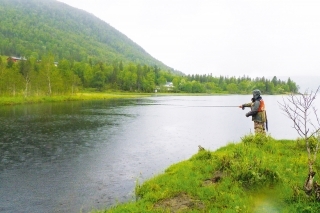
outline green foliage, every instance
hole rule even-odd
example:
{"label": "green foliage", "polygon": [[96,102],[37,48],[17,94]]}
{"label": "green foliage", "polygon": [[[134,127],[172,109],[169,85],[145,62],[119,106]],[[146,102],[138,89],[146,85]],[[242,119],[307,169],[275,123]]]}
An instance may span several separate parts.
{"label": "green foliage", "polygon": [[[320,203],[310,197],[306,197],[304,191],[301,190],[301,186],[307,174],[304,168],[306,158],[303,154],[304,150],[297,149],[297,142],[286,140],[276,140],[269,136],[261,135],[248,135],[243,137],[241,142],[236,144],[232,143],[213,152],[206,150],[200,151],[188,160],[173,165],[166,169],[164,173],[157,176],[145,182],[141,185],[137,183],[136,194],[139,199],[135,202],[118,205],[102,212],[179,212],[178,209],[172,209],[182,203],[188,207],[183,210],[180,208],[180,212],[260,212],[259,210],[268,208],[274,212],[319,212],[320,207]],[[180,200],[175,199],[180,196]],[[316,168],[320,168],[318,164]]]}
{"label": "green foliage", "polygon": [[127,62],[137,62],[150,65],[151,66],[156,65],[163,69],[172,69],[152,57],[143,49],[131,40],[105,22],[90,14],[82,10],[77,9],[60,2],[52,0],[30,0],[26,1],[16,0],[0,0],[0,18],[1,22],[0,33],[0,54],[4,55],[15,56],[35,57],[40,60],[44,55],[53,54],[56,62],[65,59],[72,61],[86,61],[93,60],[93,62],[97,62],[101,61],[111,63],[115,60]]}
{"label": "green foliage", "polygon": [[[169,71],[164,70],[160,70],[156,67],[152,67],[145,65],[131,63],[125,64],[115,61],[111,64],[100,62],[96,63],[90,62],[77,62],[64,59],[55,64],[54,57],[52,54],[44,55],[42,60],[37,62],[34,58],[24,61],[14,62],[9,66],[11,60],[0,63],[0,82],[4,82],[0,86],[0,96],[13,96],[21,94],[25,96],[44,95],[74,94],[81,89],[93,88],[98,91],[110,89],[134,92],[153,92],[158,86],[161,92],[212,93],[240,93],[242,94],[251,93],[252,89],[257,87],[248,88],[248,85],[264,85],[258,77],[253,81],[249,78],[241,79],[221,77],[217,78],[211,76],[201,77],[202,80],[206,79],[204,83],[195,80],[191,80],[188,76],[178,76]],[[166,81],[172,81],[174,86],[171,90],[167,90],[163,85]],[[277,93],[273,90],[272,94]],[[281,85],[280,81],[277,85]],[[288,86],[283,88],[290,88]]]}
{"label": "green foliage", "polygon": [[268,135],[262,134],[248,134],[250,135],[246,135],[242,138],[241,139],[244,144],[248,145],[253,144],[260,145],[264,145],[264,144],[272,142],[274,139]]}
{"label": "green foliage", "polygon": [[[276,94],[293,93],[297,93],[299,87],[289,77],[287,82],[279,80],[274,76],[272,80],[265,79],[264,77],[260,78],[251,79],[251,78],[245,76],[236,78],[237,77],[222,77],[224,76],[215,77],[211,75],[190,75],[186,76],[185,82],[181,82],[182,85],[186,85],[186,82],[193,81],[197,81],[206,86],[207,92],[219,93],[223,91],[230,94],[247,94],[251,93],[255,89],[260,89],[263,94]],[[187,92],[191,92],[190,89],[181,88],[181,90]],[[276,84],[273,83],[276,82]]]}
{"label": "green foliage", "polygon": [[230,94],[234,94],[238,93],[238,88],[237,84],[233,83],[231,83],[227,85],[227,90]]}
{"label": "green foliage", "polygon": [[[94,88],[95,91],[100,91],[110,89],[134,92],[153,92],[156,86],[157,79],[155,73],[155,68],[146,65],[142,66],[138,64],[131,63],[124,65],[122,63],[114,62],[111,64],[100,62],[95,64],[83,62],[74,62],[64,59],[59,61],[58,65],[54,62],[54,58],[52,54],[43,56],[43,60],[37,61],[32,58],[26,61],[22,60],[16,62],[12,62],[12,65],[8,66],[9,61],[0,63],[0,96],[17,96],[21,95],[27,96],[59,95],[74,94],[80,90]],[[168,71],[161,70],[158,74],[159,79],[173,79],[173,74]]]}
{"label": "green foliage", "polygon": [[114,92],[110,93],[95,93],[91,91],[88,93],[82,93],[71,95],[48,96],[39,96],[25,97],[21,96],[15,97],[1,97],[0,100],[0,105],[8,105],[25,104],[32,103],[53,102],[74,101],[85,100],[104,100],[108,99],[135,98],[139,98],[148,96],[150,95],[144,94],[137,94],[120,92],[118,93]]}

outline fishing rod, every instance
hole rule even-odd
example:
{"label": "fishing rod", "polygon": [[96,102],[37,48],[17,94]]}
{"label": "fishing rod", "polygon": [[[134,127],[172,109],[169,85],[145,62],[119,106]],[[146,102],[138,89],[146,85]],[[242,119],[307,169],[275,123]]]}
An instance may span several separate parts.
{"label": "fishing rod", "polygon": [[220,108],[227,107],[240,107],[238,106],[224,106],[214,105],[211,105],[207,106],[188,106],[191,107],[222,107]]}
{"label": "fishing rod", "polygon": [[[140,103],[135,105],[155,105],[170,106],[188,107],[211,107],[220,108],[235,107],[239,107],[239,106],[223,105],[203,105],[205,106],[198,105],[194,106],[182,105],[170,104],[166,104],[150,103]],[[244,109],[244,107],[241,108]]]}

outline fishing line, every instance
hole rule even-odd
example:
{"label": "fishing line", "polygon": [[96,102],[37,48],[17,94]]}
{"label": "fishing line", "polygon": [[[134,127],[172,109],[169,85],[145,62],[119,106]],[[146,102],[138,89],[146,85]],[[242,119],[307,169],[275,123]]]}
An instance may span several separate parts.
{"label": "fishing line", "polygon": [[205,106],[197,105],[181,105],[169,104],[165,104],[149,103],[140,103],[138,104],[134,104],[136,105],[147,106],[151,105],[164,106],[171,106],[186,107],[204,107],[211,108],[209,107],[215,108],[219,108],[234,107],[240,107],[238,106],[227,106],[211,105],[203,105]]}

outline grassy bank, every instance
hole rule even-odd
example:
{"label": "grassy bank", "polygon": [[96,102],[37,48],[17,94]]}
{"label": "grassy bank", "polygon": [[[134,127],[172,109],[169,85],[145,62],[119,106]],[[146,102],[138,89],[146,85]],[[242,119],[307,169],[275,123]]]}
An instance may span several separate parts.
{"label": "grassy bank", "polygon": [[27,104],[31,103],[54,102],[75,101],[84,100],[100,100],[111,99],[128,98],[132,98],[147,97],[155,95],[160,96],[201,96],[216,95],[214,96],[221,95],[227,95],[229,94],[216,93],[218,94],[196,93],[146,93],[122,92],[85,92],[77,93],[73,95],[64,95],[42,96],[37,96],[25,97],[21,95],[6,97],[0,97],[0,105],[6,105]]}
{"label": "grassy bank", "polygon": [[134,93],[112,92],[104,92],[106,93],[101,92],[101,93],[88,92],[86,93],[79,93],[72,95],[50,96],[39,96],[25,97],[21,96],[9,97],[0,97],[0,105],[6,105],[25,104],[32,103],[53,102],[73,101],[86,100],[100,100],[111,99],[128,98],[132,98],[145,97],[150,96],[150,94],[142,93]]}
{"label": "grassy bank", "polygon": [[[213,152],[206,150],[200,151],[188,160],[172,165],[162,173],[141,184],[137,183],[136,188],[137,201],[117,205],[107,210],[93,211],[94,213],[101,212],[121,213],[130,212],[231,212],[320,212],[320,203],[315,200],[314,196],[307,197],[302,188],[308,174],[307,157],[305,146],[301,141],[281,140],[276,140],[268,136],[260,136],[248,135],[243,137],[241,142],[236,144],[230,144]],[[320,164],[316,163],[314,169],[318,172]],[[315,180],[319,179],[318,173]]]}

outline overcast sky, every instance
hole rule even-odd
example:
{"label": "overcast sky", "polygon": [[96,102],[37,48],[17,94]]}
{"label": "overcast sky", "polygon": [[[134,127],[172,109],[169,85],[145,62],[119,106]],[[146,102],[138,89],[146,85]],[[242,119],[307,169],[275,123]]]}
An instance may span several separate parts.
{"label": "overcast sky", "polygon": [[59,0],[74,7],[82,9],[91,13],[103,20],[127,36],[143,48],[154,57],[171,67],[187,74],[207,74],[211,73],[215,76],[240,76],[247,75],[252,77],[259,76],[292,76],[307,75],[320,76],[320,1],[300,0]]}

